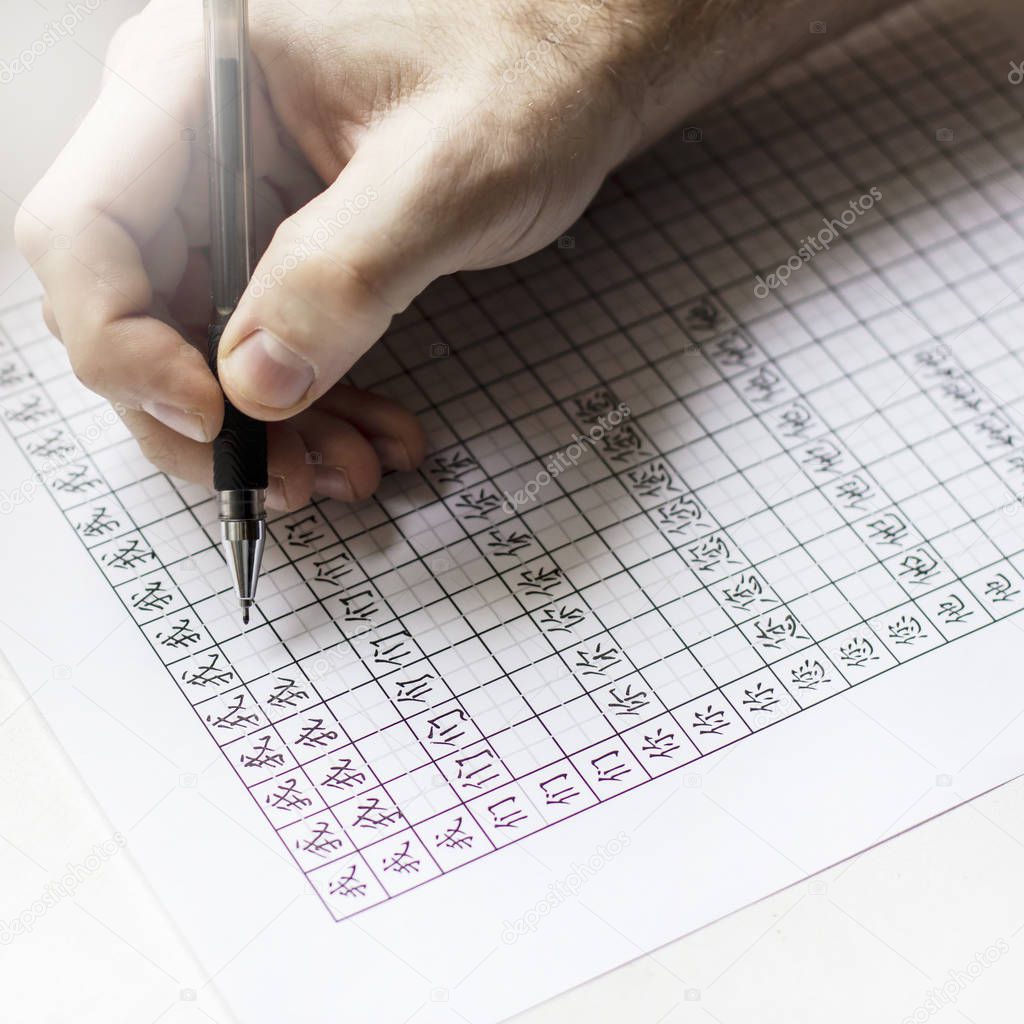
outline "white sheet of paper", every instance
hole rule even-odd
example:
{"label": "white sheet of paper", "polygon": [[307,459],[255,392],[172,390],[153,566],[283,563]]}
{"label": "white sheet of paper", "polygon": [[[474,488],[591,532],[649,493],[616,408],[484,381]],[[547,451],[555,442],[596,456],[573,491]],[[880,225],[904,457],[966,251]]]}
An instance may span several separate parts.
{"label": "white sheet of paper", "polygon": [[1024,769],[1024,696],[1016,675],[1024,601],[1023,366],[1024,98],[998,33],[952,4],[919,8],[873,27],[791,73],[611,179],[587,217],[550,249],[512,268],[443,281],[424,296],[353,375],[358,384],[392,393],[422,413],[434,443],[421,473],[387,478],[377,499],[350,508],[327,502],[273,520],[258,617],[243,635],[218,548],[211,496],[148,468],[114,415],[78,385],[39,318],[30,276],[6,262],[0,313],[0,507],[4,532],[0,643],[194,950],[208,977],[246,1024],[295,1019],[494,1021],[634,957],[1013,777]]}

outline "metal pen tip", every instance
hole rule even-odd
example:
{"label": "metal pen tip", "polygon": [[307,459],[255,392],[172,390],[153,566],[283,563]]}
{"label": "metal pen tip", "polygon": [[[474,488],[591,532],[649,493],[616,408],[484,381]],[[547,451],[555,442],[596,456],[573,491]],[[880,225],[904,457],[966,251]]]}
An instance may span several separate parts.
{"label": "metal pen tip", "polygon": [[246,602],[241,602],[241,612],[243,625],[248,625],[250,621],[250,610],[251,604]]}

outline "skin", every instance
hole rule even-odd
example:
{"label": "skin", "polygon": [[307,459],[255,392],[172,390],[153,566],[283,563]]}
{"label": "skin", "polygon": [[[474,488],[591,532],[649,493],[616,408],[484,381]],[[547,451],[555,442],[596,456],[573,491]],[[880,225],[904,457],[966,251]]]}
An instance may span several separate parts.
{"label": "skin", "polygon": [[[390,400],[339,383],[356,360],[382,336],[392,318],[440,275],[518,260],[551,242],[578,218],[608,173],[696,111],[780,58],[824,38],[808,30],[811,21],[827,20],[829,36],[891,4],[872,0],[843,13],[837,0],[368,0],[250,1],[258,230],[264,256],[222,339],[218,366],[222,390],[246,413],[269,422],[270,506],[298,509],[316,492],[352,502],[372,494],[384,469],[411,470],[425,454],[424,432],[411,414]],[[176,476],[210,485],[212,448],[223,417],[222,393],[203,356],[210,305],[204,54],[199,4],[190,0],[155,0],[120,29],[107,55],[107,73],[95,106],[19,212],[15,237],[44,284],[46,324],[65,344],[77,377],[113,403],[154,465]]]}

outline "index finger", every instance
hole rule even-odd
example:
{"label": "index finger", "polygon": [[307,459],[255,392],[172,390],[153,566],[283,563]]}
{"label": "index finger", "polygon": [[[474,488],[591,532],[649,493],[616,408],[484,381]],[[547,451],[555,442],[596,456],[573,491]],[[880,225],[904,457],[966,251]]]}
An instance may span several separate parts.
{"label": "index finger", "polygon": [[16,226],[17,242],[42,281],[75,372],[87,386],[111,400],[147,412],[195,440],[210,440],[219,428],[223,411],[222,394],[201,353],[174,329],[151,314],[154,292],[141,251],[156,238],[165,248],[160,262],[185,269],[188,253],[185,232],[175,212],[188,176],[192,140],[203,125],[201,26],[168,17],[172,5],[156,5],[121,30],[110,52],[111,67],[96,103],[47,174],[22,205]]}

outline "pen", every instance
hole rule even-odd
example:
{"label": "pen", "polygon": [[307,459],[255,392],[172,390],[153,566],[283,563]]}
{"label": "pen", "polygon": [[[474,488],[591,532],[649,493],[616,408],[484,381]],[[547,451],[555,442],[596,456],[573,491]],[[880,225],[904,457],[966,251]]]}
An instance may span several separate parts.
{"label": "pen", "polygon": [[[204,0],[204,23],[209,86],[211,259],[214,317],[209,330],[209,365],[216,376],[220,337],[252,275],[255,261],[254,232],[254,175],[249,105],[247,0]],[[266,425],[240,412],[226,399],[223,429],[214,441],[214,487],[218,494],[218,510],[222,544],[241,608],[243,623],[248,624],[255,597],[266,535],[265,495],[268,482]]]}

